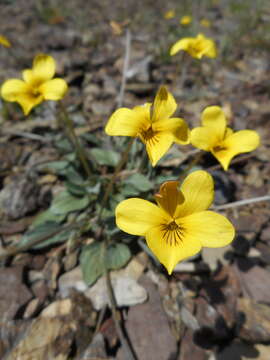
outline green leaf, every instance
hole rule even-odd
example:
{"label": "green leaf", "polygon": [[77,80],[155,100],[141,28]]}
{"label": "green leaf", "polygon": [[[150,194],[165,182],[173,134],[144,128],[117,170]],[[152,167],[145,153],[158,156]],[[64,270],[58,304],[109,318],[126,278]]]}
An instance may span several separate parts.
{"label": "green leaf", "polygon": [[96,135],[97,134],[92,134],[88,132],[89,133],[85,133],[80,136],[82,138],[86,140],[87,142],[97,145],[97,146],[100,145],[101,141],[100,140]]}
{"label": "green leaf", "polygon": [[143,174],[136,173],[127,178],[125,181],[126,184],[130,184],[131,185],[136,189],[142,192],[149,191],[153,186],[152,182],[148,180],[146,176],[142,175]]}
{"label": "green leaf", "polygon": [[65,190],[60,193],[54,198],[50,208],[50,211],[55,214],[66,214],[70,212],[81,210],[85,208],[89,205],[90,201],[89,197],[88,196],[82,197],[76,197],[70,194],[68,191]]}
{"label": "green leaf", "polygon": [[116,270],[124,266],[129,260],[131,256],[130,250],[129,250],[128,246],[122,243],[114,243],[108,247],[106,254],[106,262],[108,269],[112,270]]}
{"label": "green leaf", "polygon": [[[44,237],[49,234],[52,233],[56,232],[62,228],[62,226],[54,222],[48,222],[39,225],[32,229],[26,232],[23,236],[20,242],[20,246],[24,246],[33,241],[34,239],[38,239]],[[69,237],[71,232],[70,230],[65,230],[55,235],[53,235],[49,238],[40,243],[31,247],[35,249],[40,249],[48,246],[54,244],[66,241]]]}
{"label": "green leaf", "polygon": [[73,151],[73,146],[67,138],[63,137],[64,138],[56,139],[55,141],[55,145],[62,153],[66,154]]}
{"label": "green leaf", "polygon": [[86,191],[87,193],[92,195],[92,194],[96,195],[99,194],[101,186],[101,185],[100,181],[99,183],[95,183],[97,184],[91,186],[91,185],[86,187]]}
{"label": "green leaf", "polygon": [[94,148],[90,150],[91,155],[96,161],[99,165],[116,166],[119,161],[120,157],[119,153],[116,152],[111,150],[106,150],[98,148]]}
{"label": "green leaf", "polygon": [[66,170],[64,174],[63,175],[71,182],[78,185],[83,184],[84,180],[82,176],[75,170],[73,166],[69,166]]}
{"label": "green leaf", "polygon": [[64,183],[64,184],[68,191],[69,192],[73,195],[78,196],[82,196],[86,195],[87,192],[85,187],[81,185],[76,184],[69,181],[68,181]]}
{"label": "green leaf", "polygon": [[140,191],[133,186],[134,185],[128,184],[124,184],[124,186],[121,190],[121,194],[125,196],[136,196],[140,194]]}
{"label": "green leaf", "polygon": [[80,257],[80,262],[84,280],[86,284],[90,286],[94,284],[99,277],[104,274],[104,254],[105,246],[100,242],[94,242],[90,244],[83,247]]}
{"label": "green leaf", "polygon": [[46,163],[40,165],[39,168],[40,169],[52,172],[54,174],[58,174],[62,175],[64,171],[70,164],[68,161],[62,160],[64,161],[54,161]]}
{"label": "green leaf", "polygon": [[131,254],[129,248],[124,244],[120,243],[116,243],[109,246],[106,252],[104,244],[99,242],[95,242],[91,244],[83,247],[82,252],[80,256],[80,262],[82,270],[84,280],[86,284],[90,286],[94,284],[99,277],[105,273],[105,267],[106,265],[108,270],[114,270],[118,269],[122,267],[130,260]]}
{"label": "green leaf", "polygon": [[32,224],[32,226],[37,226],[47,222],[51,222],[60,223],[64,220],[67,214],[56,214],[52,212],[50,208],[49,208],[38,215],[37,216]]}

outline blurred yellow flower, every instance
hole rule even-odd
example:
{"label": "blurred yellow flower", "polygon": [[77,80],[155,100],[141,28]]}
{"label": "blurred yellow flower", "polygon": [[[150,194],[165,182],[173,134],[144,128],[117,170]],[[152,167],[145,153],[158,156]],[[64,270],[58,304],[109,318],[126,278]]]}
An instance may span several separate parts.
{"label": "blurred yellow flower", "polygon": [[179,21],[181,25],[185,26],[189,25],[192,21],[192,17],[188,15],[184,15],[186,16],[181,17]]}
{"label": "blurred yellow flower", "polygon": [[181,39],[174,44],[171,48],[170,53],[171,57],[181,50],[185,51],[190,55],[195,58],[200,59],[204,56],[210,57],[211,58],[215,58],[217,55],[217,51],[215,43],[212,39],[207,38],[202,34],[198,34],[196,38],[185,38]]}
{"label": "blurred yellow flower", "polygon": [[175,10],[170,10],[166,12],[165,11],[164,18],[167,19],[171,19],[175,17]]}
{"label": "blurred yellow flower", "polygon": [[226,127],[226,118],[222,109],[217,106],[210,106],[205,109],[202,114],[202,126],[195,128],[191,131],[191,141],[192,145],[200,149],[211,152],[214,157],[220,162],[224,170],[227,170],[232,159],[234,157],[239,154],[252,151],[258,147],[260,142],[260,138],[257,132],[252,130],[242,130],[234,132],[231,128]]}
{"label": "blurred yellow flower", "polygon": [[211,22],[207,19],[201,19],[200,24],[202,26],[208,28],[211,26]]}
{"label": "blurred yellow flower", "polygon": [[180,118],[171,118],[177,107],[174,97],[167,90],[163,85],[159,90],[155,98],[153,105],[149,102],[142,106],[137,106],[132,109],[125,108],[121,108],[115,111],[111,116],[105,128],[106,135],[117,136],[124,136],[139,137],[146,146],[147,153],[153,166],[155,166],[159,160],[168,150],[174,142],[181,144],[189,144],[189,130],[185,121]]}
{"label": "blurred yellow flower", "polygon": [[9,41],[5,36],[1,35],[0,36],[0,44],[4,46],[5,47],[9,47],[7,48],[11,47],[11,43]]}
{"label": "blurred yellow flower", "polygon": [[212,203],[214,196],[214,183],[211,175],[204,171],[200,170],[194,172],[187,176],[180,188],[178,181],[168,181],[161,185],[159,192],[155,196],[157,205],[145,200],[137,198],[132,198],[122,201],[116,208],[116,224],[122,230],[132,235],[145,236],[147,244],[151,250],[159,260],[166,268],[170,275],[178,262],[196,254],[200,251],[202,247],[209,247],[213,248],[226,246],[234,239],[234,227],[225,217],[212,211],[206,211]]}
{"label": "blurred yellow flower", "polygon": [[59,100],[63,98],[66,93],[68,88],[67,84],[63,79],[57,78],[53,78],[55,74],[55,61],[50,55],[40,54],[34,58],[33,64],[33,68],[31,69],[24,70],[22,74],[23,80],[17,79],[10,79],[4,82],[1,88],[1,95],[5,101],[18,102],[21,106],[25,115],[28,115],[32,108],[37,105],[46,100]]}

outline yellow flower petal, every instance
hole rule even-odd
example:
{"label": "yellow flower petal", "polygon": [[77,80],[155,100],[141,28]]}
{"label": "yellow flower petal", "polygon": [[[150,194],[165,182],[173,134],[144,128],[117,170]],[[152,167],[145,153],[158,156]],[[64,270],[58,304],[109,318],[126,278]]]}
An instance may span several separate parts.
{"label": "yellow flower petal", "polygon": [[254,150],[259,146],[260,142],[260,138],[259,134],[255,131],[251,130],[241,130],[232,134],[232,135],[225,139],[224,144],[224,145],[230,147],[228,148],[234,149],[235,152],[240,153],[249,152]]}
{"label": "yellow flower petal", "polygon": [[175,111],[177,107],[177,105],[174,98],[171,93],[167,91],[166,87],[162,86],[161,86],[155,98],[153,106],[153,112],[152,121],[153,123],[160,120],[169,118]]}
{"label": "yellow flower petal", "polygon": [[187,176],[182,185],[180,189],[184,196],[185,200],[183,204],[179,205],[175,213],[175,217],[180,218],[188,215],[206,210],[212,204],[214,196],[214,184],[212,176],[207,172],[202,170],[198,170],[193,172]]}
{"label": "yellow flower petal", "polygon": [[169,215],[156,205],[148,201],[142,199],[136,198],[131,198],[126,200],[125,200],[118,204],[115,211],[116,217],[116,223],[119,228],[124,231],[130,234],[135,235],[144,235],[151,227],[156,226],[162,223],[167,223],[170,219]]}
{"label": "yellow flower petal", "polygon": [[166,19],[171,19],[175,17],[175,11],[173,10],[167,10],[169,11],[165,12],[164,17]]}
{"label": "yellow flower petal", "polygon": [[38,95],[34,95],[31,88],[28,84],[21,80],[17,79],[11,79],[6,81],[3,85],[1,89],[1,95],[5,100],[10,101],[16,101],[22,106],[24,114],[27,116],[33,107],[39,104],[43,101],[43,96],[39,94]]}
{"label": "yellow flower petal", "polygon": [[11,47],[11,43],[9,41],[5,36],[1,35],[0,36],[0,44],[8,48]]}
{"label": "yellow flower petal", "polygon": [[192,128],[190,135],[190,141],[193,146],[205,151],[209,151],[217,144],[218,140],[216,134],[205,127],[197,127],[193,129]]}
{"label": "yellow flower petal", "polygon": [[203,34],[198,34],[196,39],[198,43],[198,49],[201,49],[198,51],[198,55],[201,57],[204,55],[209,57],[211,58],[215,58],[217,55],[217,51],[216,47],[215,42],[211,39],[206,38]]}
{"label": "yellow flower petal", "polygon": [[33,63],[33,75],[40,83],[45,82],[53,78],[53,77],[55,73],[55,62],[53,58],[51,56],[43,54],[38,54],[40,55],[35,56]]}
{"label": "yellow flower petal", "polygon": [[43,96],[45,100],[58,100],[62,99],[65,95],[68,89],[67,83],[62,79],[58,78],[55,78],[44,83],[39,87],[39,91]]}
{"label": "yellow flower petal", "polygon": [[16,101],[20,104],[23,109],[24,115],[28,115],[32,109],[34,107],[38,105],[44,100],[42,96],[43,95],[35,96],[34,96],[30,93],[24,93],[26,94],[21,94],[18,96]]}
{"label": "yellow flower petal", "polygon": [[149,157],[153,167],[154,166],[155,166],[162,156],[164,156],[171,146],[173,144],[174,138],[173,134],[169,132],[160,132],[162,133],[157,133],[151,138],[147,141],[146,142],[146,149]]}
{"label": "yellow flower petal", "polygon": [[40,79],[38,79],[36,78],[32,69],[27,69],[22,72],[22,76],[25,82],[31,86],[35,86],[40,84]]}
{"label": "yellow flower petal", "polygon": [[202,246],[207,247],[216,248],[225,246],[232,242],[235,235],[235,231],[233,226],[229,220],[225,217],[221,215],[211,211],[204,211],[200,212],[197,212],[183,218],[176,220],[176,223],[183,227],[184,231],[184,237],[187,243],[196,241],[196,240],[200,242]]}
{"label": "yellow flower petal", "polygon": [[170,275],[178,262],[196,254],[201,250],[201,244],[199,239],[183,237],[181,241],[175,242],[173,233],[169,234],[170,238],[168,238],[168,233],[164,232],[164,226],[160,225],[152,228],[147,231],[146,236],[147,245],[152,251],[158,259],[166,268]]}
{"label": "yellow flower petal", "polygon": [[179,182],[177,181],[167,181],[161,185],[159,191],[155,196],[155,198],[159,206],[172,217],[174,217],[174,214],[176,209],[178,205],[184,202],[184,198],[183,194],[179,190]]}
{"label": "yellow flower petal", "polygon": [[211,22],[207,19],[201,19],[200,24],[201,26],[209,28],[211,26]]}
{"label": "yellow flower petal", "polygon": [[165,119],[156,121],[152,126],[154,132],[171,132],[174,136],[174,141],[180,144],[184,145],[189,143],[190,139],[190,133],[188,127],[186,123],[183,119],[179,118],[168,118],[170,119]]}
{"label": "yellow flower petal", "polygon": [[187,51],[188,47],[189,49],[190,44],[192,44],[194,43],[194,39],[192,38],[184,38],[179,40],[171,47],[170,51],[170,55],[172,56],[179,52],[181,50]]}
{"label": "yellow flower petal", "polygon": [[205,51],[205,55],[206,55],[210,58],[216,58],[218,54],[216,46],[214,41],[212,40],[207,40],[209,41],[208,46],[208,48],[206,52]]}
{"label": "yellow flower petal", "polygon": [[147,130],[150,125],[150,108],[151,104],[147,104],[143,106],[138,106],[131,110],[127,108],[121,108],[115,111],[111,116],[105,128],[106,135],[117,136],[130,136],[134,137],[138,136],[139,132],[142,130]]}
{"label": "yellow flower petal", "polygon": [[192,21],[192,17],[188,15],[184,15],[186,16],[181,17],[179,21],[181,25],[185,26],[189,25]]}
{"label": "yellow flower petal", "polygon": [[234,133],[232,129],[228,127],[227,127],[225,131],[224,139],[225,139],[230,136]]}
{"label": "yellow flower petal", "polygon": [[202,116],[202,125],[208,129],[210,134],[211,131],[216,136],[218,141],[219,141],[223,140],[225,131],[226,129],[226,118],[224,113],[222,109],[218,106],[209,106],[203,111]]}
{"label": "yellow flower petal", "polygon": [[17,101],[18,96],[19,96],[24,93],[28,93],[30,89],[28,85],[23,81],[18,79],[11,79],[6,81],[5,81],[1,88],[1,96],[2,96],[4,100],[14,102],[12,101]]}
{"label": "yellow flower petal", "polygon": [[236,132],[229,136],[224,140],[222,144],[223,150],[212,150],[212,153],[217,159],[221,164],[225,170],[227,170],[231,161],[233,157],[241,153],[249,152],[254,150],[258,147],[260,142],[260,138],[257,132],[252,130],[243,130]]}
{"label": "yellow flower petal", "polygon": [[211,39],[206,38],[203,34],[198,34],[196,38],[185,38],[181,39],[175,43],[172,47],[170,51],[170,55],[175,55],[178,51],[183,50],[189,53],[189,55],[195,58],[200,59],[204,56],[207,56],[211,58],[215,58],[217,55],[217,51],[216,47],[215,42]]}

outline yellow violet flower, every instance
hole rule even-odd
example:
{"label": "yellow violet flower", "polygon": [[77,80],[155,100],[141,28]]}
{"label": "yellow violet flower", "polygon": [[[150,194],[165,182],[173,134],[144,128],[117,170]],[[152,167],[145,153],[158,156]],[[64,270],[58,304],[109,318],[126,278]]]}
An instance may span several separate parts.
{"label": "yellow violet flower", "polygon": [[191,141],[192,145],[200,149],[211,152],[215,158],[219,161],[223,168],[227,170],[233,157],[239,154],[252,151],[258,147],[260,142],[260,138],[257,132],[252,130],[242,130],[234,132],[230,127],[226,127],[226,118],[222,109],[217,106],[209,106],[202,112],[202,126],[195,128],[191,131]]}
{"label": "yellow violet flower", "polygon": [[31,69],[24,70],[22,74],[23,80],[17,79],[10,79],[4,82],[1,89],[1,95],[6,101],[17,102],[20,104],[23,109],[25,115],[28,115],[32,108],[37,105],[46,100],[59,100],[63,98],[67,91],[68,87],[66,82],[62,79],[58,78],[54,78],[56,65],[54,60],[50,55],[40,54],[34,58],[33,64],[33,68]]}
{"label": "yellow violet flower", "polygon": [[204,56],[210,57],[211,58],[215,58],[217,55],[217,51],[215,43],[212,39],[207,38],[202,34],[198,34],[196,38],[185,38],[181,39],[174,44],[171,48],[170,53],[171,57],[181,50],[185,51],[191,56],[195,58],[200,59]]}
{"label": "yellow violet flower", "polygon": [[208,28],[211,26],[211,22],[207,19],[201,19],[200,24],[202,26]]}
{"label": "yellow violet flower", "polygon": [[5,36],[1,35],[0,36],[0,44],[4,46],[5,47],[9,47],[7,48],[11,47],[11,43],[9,41]]}
{"label": "yellow violet flower", "polygon": [[209,247],[213,248],[226,246],[233,240],[235,231],[233,226],[228,219],[223,216],[212,211],[207,211],[213,200],[214,196],[214,183],[210,174],[205,171],[200,170],[194,172],[187,176],[179,189],[179,181],[169,181],[162,184],[159,191],[155,196],[157,205],[145,200],[137,198],[132,198],[122,201],[116,208],[116,224],[122,230],[132,235],[145,236],[147,245],[159,260],[167,269],[170,275],[178,262],[194,255],[200,251],[202,247]]}
{"label": "yellow violet flower", "polygon": [[166,12],[165,11],[164,18],[168,20],[169,19],[171,19],[175,17],[175,10],[170,10]]}
{"label": "yellow violet flower", "polygon": [[115,111],[111,116],[105,128],[106,135],[117,136],[124,136],[139,137],[146,146],[147,153],[153,166],[155,166],[159,160],[168,150],[174,142],[182,145],[189,143],[189,130],[185,121],[180,118],[171,118],[177,107],[174,97],[167,90],[163,85],[159,90],[154,100],[154,104],[148,103],[142,106],[137,106],[132,109],[125,108],[121,108]]}
{"label": "yellow violet flower", "polygon": [[192,21],[192,17],[188,15],[184,15],[186,16],[181,17],[179,22],[181,22],[179,23],[183,26],[185,26],[189,25]]}

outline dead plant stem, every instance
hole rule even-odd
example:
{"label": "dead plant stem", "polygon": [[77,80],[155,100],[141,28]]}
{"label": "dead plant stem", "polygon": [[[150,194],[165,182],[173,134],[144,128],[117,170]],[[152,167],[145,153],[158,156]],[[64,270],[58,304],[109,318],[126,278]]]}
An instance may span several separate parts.
{"label": "dead plant stem", "polygon": [[[113,287],[111,282],[110,273],[107,267],[106,258],[105,256],[104,257],[104,265],[106,281],[107,293],[109,298],[110,306],[111,304],[112,315],[115,327],[117,333],[124,350],[125,354],[125,359],[130,360],[136,360],[136,357],[125,335],[121,322],[121,315],[119,311],[117,309],[117,302],[114,293]],[[106,250],[108,245],[108,241],[106,240],[105,239],[104,248],[104,256],[106,254]]]}
{"label": "dead plant stem", "polygon": [[242,206],[258,202],[265,201],[270,201],[270,195],[266,195],[264,196],[251,198],[233,202],[226,204],[218,206],[213,206],[213,209],[216,210],[222,210],[226,209],[231,208]]}
{"label": "dead plant stem", "polygon": [[125,91],[127,77],[127,73],[129,65],[130,59],[131,39],[131,34],[129,29],[127,29],[126,32],[125,50],[125,54],[123,67],[123,71],[122,76],[121,85],[117,101],[117,107],[121,107],[123,104],[124,95]]}
{"label": "dead plant stem", "polygon": [[63,227],[59,229],[52,231],[44,236],[39,237],[34,239],[26,244],[22,246],[11,247],[6,249],[4,252],[0,253],[0,260],[1,260],[9,256],[11,256],[16,255],[16,254],[27,250],[34,246],[39,244],[49,239],[54,236],[55,236],[64,231],[73,229],[79,227],[84,224],[87,220],[82,220],[82,221],[75,223],[74,222]]}

